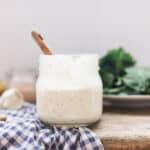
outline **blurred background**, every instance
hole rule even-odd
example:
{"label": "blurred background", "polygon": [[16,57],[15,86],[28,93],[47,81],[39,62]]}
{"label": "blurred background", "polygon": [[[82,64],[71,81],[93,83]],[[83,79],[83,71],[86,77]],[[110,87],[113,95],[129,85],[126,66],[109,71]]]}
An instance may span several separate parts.
{"label": "blurred background", "polygon": [[40,51],[31,37],[30,33],[32,29],[36,29],[43,35],[49,46],[55,50],[55,53],[88,53],[95,52],[101,55],[103,55],[108,49],[122,46],[136,56],[139,60],[139,62],[145,65],[150,64],[149,58],[150,50],[150,1],[148,0],[73,0],[37,0],[12,0],[14,1],[6,0],[0,0],[0,74],[2,74],[10,69],[19,68],[31,68],[36,66],[37,64]]}
{"label": "blurred background", "polygon": [[[55,53],[91,53],[95,52],[102,56],[107,50],[121,46],[134,55],[142,65],[150,65],[150,61],[149,57],[150,53],[150,1],[148,0],[76,0],[21,0],[23,1],[17,0],[0,0],[0,72],[0,77],[2,76],[6,77],[5,72],[9,78],[11,76],[15,76],[15,81],[17,72],[25,75],[24,71],[28,70],[29,74],[34,74],[34,68],[37,68],[39,55],[41,52],[31,37],[30,33],[33,29],[39,31],[44,37],[50,48],[53,48]],[[32,80],[29,75],[23,80]]]}

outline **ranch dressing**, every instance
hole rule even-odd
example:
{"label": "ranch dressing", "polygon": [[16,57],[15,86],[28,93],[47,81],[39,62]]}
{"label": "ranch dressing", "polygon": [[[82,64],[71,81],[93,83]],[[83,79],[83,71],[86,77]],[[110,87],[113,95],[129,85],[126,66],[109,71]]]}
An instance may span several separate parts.
{"label": "ranch dressing", "polygon": [[70,126],[68,127],[77,126],[84,126],[92,123],[97,121],[101,118],[102,110],[102,83],[98,73],[98,60],[99,56],[94,54],[86,54],[82,55],[40,55],[39,77],[36,84],[37,107],[37,111],[40,118],[43,121],[50,124],[54,124],[58,126]]}

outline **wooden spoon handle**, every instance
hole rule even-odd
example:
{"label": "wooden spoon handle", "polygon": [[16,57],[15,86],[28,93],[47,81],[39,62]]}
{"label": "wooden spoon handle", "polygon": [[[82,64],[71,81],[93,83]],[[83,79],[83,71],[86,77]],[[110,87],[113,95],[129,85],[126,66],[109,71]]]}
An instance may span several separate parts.
{"label": "wooden spoon handle", "polygon": [[43,37],[38,33],[34,31],[31,32],[32,36],[38,45],[41,49],[43,53],[47,55],[51,55],[52,53],[52,49],[49,49],[45,42],[44,41]]}

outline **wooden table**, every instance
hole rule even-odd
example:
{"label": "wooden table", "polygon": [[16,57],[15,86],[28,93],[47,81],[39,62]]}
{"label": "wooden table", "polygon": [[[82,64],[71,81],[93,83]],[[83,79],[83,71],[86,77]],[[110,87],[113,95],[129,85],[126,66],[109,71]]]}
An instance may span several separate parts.
{"label": "wooden table", "polygon": [[104,107],[104,113],[101,122],[97,123],[90,128],[99,136],[101,140],[104,145],[105,150],[150,150],[150,108],[133,109],[133,108],[128,109],[118,108],[113,107],[113,108],[106,107],[105,109]]}

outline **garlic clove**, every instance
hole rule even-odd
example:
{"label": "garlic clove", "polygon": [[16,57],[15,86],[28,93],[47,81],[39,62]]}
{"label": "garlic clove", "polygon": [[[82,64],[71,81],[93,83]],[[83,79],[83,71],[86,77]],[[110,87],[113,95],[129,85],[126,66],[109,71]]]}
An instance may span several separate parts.
{"label": "garlic clove", "polygon": [[0,114],[0,121],[6,121],[7,120],[7,116],[4,114]]}
{"label": "garlic clove", "polygon": [[0,109],[3,108],[3,101],[0,96]]}
{"label": "garlic clove", "polygon": [[19,90],[15,89],[10,89],[8,90],[7,90],[3,93],[1,97],[0,102],[1,103],[3,108],[12,109],[17,109],[21,107],[22,107],[22,106],[24,103],[24,99],[23,95]]}

